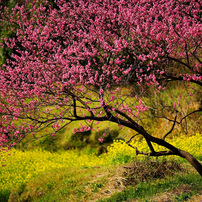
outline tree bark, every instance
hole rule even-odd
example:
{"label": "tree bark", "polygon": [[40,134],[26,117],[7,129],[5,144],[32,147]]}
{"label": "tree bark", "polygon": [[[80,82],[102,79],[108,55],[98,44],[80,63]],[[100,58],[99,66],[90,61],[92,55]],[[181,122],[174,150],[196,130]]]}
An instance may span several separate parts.
{"label": "tree bark", "polygon": [[202,165],[189,153],[183,150],[178,149],[180,150],[179,151],[182,157],[186,159],[198,172],[202,177]]}

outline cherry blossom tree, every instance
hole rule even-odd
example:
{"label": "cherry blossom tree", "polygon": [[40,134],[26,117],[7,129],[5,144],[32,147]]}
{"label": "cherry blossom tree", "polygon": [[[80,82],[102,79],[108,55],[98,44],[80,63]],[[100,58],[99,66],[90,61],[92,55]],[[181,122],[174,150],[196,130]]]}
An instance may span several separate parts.
{"label": "cherry blossom tree", "polygon": [[[86,125],[81,125],[80,131],[90,130],[94,121],[98,123],[104,121],[113,122],[122,127],[127,127],[137,132],[127,143],[132,148],[131,141],[139,134],[145,139],[150,150],[149,154],[134,147],[137,154],[152,156],[176,155],[187,159],[202,177],[202,165],[189,153],[173,146],[167,140],[167,136],[172,133],[174,128],[190,116],[201,111],[201,107],[183,114],[180,105],[181,95],[179,94],[178,100],[169,106],[161,104],[156,117],[167,119],[170,123],[170,128],[165,128],[165,134],[161,134],[161,138],[156,134],[150,134],[143,121],[152,117],[149,111],[153,108],[144,100],[146,91],[153,89],[154,95],[163,93],[168,83],[175,82],[189,84],[193,83],[200,91],[202,84],[202,61],[201,57],[202,39],[202,3],[197,0],[164,0],[160,1],[154,0],[67,0],[46,1],[33,0],[27,1],[22,5],[16,5],[11,13],[5,8],[1,9],[1,24],[11,28],[16,37],[3,39],[2,46],[14,50],[10,57],[0,70],[0,144],[3,149],[14,146],[30,135],[34,138],[39,131],[45,135],[54,135],[64,127],[76,121],[86,121]],[[153,143],[163,146],[166,150],[160,151],[155,151]],[[163,112],[167,109],[172,110],[173,118],[167,117]],[[123,94],[121,89],[125,89]]]}

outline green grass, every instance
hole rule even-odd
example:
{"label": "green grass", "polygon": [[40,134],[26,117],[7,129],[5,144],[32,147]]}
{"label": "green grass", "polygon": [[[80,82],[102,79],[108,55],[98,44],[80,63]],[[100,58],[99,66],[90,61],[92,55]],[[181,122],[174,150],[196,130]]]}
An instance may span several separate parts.
{"label": "green grass", "polygon": [[188,185],[190,186],[192,190],[188,193],[183,193],[182,195],[174,197],[179,201],[188,198],[190,198],[197,193],[202,190],[202,179],[198,174],[192,173],[184,175],[182,173],[162,180],[157,180],[145,183],[146,182],[143,182],[134,187],[132,186],[126,189],[119,193],[115,193],[114,195],[109,198],[99,200],[99,202],[115,202],[119,201],[119,202],[128,200],[133,199],[143,199],[138,201],[146,201],[153,196],[154,196],[158,193],[161,193],[170,192],[176,189],[181,189],[179,188],[183,185]]}
{"label": "green grass", "polygon": [[109,169],[104,168],[95,169],[91,167],[87,168],[68,168],[54,169],[48,172],[42,174],[34,178],[25,184],[27,185],[23,187],[23,193],[21,186],[20,186],[13,190],[10,196],[10,201],[14,200],[14,198],[18,198],[18,200],[46,201],[61,201],[70,200],[80,201],[87,197],[87,198],[91,195],[95,193],[104,186],[102,183],[103,179],[99,180],[96,182],[93,181],[96,176],[100,173],[107,173]]}
{"label": "green grass", "polygon": [[[47,201],[51,202],[56,201],[87,201],[101,198],[99,202],[113,202],[130,200],[134,199],[138,199],[138,201],[149,201],[151,198],[163,193],[174,193],[171,199],[178,201],[184,201],[184,199],[188,199],[197,194],[202,190],[202,179],[197,173],[192,171],[188,172],[183,171],[175,171],[173,176],[171,175],[167,175],[162,178],[152,178],[145,180],[140,179],[138,183],[132,181],[132,185],[126,184],[122,187],[117,183],[121,182],[117,179],[121,178],[126,179],[125,170],[124,166],[109,167],[97,167],[75,168],[67,168],[53,169],[36,176],[27,182],[20,185],[13,189],[9,197],[9,202],[18,201],[33,201],[37,202],[42,201]],[[180,194],[176,191],[182,189],[180,188],[186,185],[186,189]],[[144,163],[146,168],[147,163],[146,160]],[[145,169],[148,173],[149,176],[149,170]],[[188,186],[189,191],[186,191]],[[109,192],[109,194],[102,194]],[[114,186],[117,184],[118,187]]]}

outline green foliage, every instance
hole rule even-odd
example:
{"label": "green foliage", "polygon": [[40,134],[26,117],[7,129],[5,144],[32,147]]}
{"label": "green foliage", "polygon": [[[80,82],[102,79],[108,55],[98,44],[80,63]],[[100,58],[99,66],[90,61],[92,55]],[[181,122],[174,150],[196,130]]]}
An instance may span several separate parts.
{"label": "green foliage", "polygon": [[[10,30],[10,28],[14,28],[12,26],[8,24],[5,24],[0,26],[0,43],[4,41],[1,40],[1,38],[13,38],[15,36],[15,32]],[[12,49],[5,47],[1,47],[0,45],[0,67],[1,67],[3,63],[4,64],[6,63],[6,59],[8,59],[13,51],[14,50],[10,50]],[[11,12],[13,7],[15,6],[17,1],[15,0],[6,0],[1,1],[0,5],[5,6],[7,6],[8,7],[10,12]]]}
{"label": "green foliage", "polygon": [[[106,122],[100,123],[100,132],[99,132],[95,130],[91,130],[82,132],[77,132],[73,135],[72,131],[79,126],[77,122],[71,124],[64,128],[60,131],[53,137],[49,135],[46,136],[41,138],[37,138],[40,136],[44,136],[40,133],[36,134],[37,140],[31,138],[33,138],[30,134],[30,138],[28,137],[22,141],[19,147],[20,148],[31,149],[40,148],[48,151],[55,152],[60,150],[64,150],[81,149],[96,150],[96,148],[103,145],[107,147],[108,146],[113,143],[114,138],[115,139],[124,139],[120,137],[124,135],[124,134],[128,134],[129,129],[125,128],[121,129],[120,131],[116,125],[117,124],[110,123],[110,124]],[[104,132],[107,135],[103,136],[105,142],[101,143],[98,140],[101,136]],[[82,124],[84,124],[83,121]]]}
{"label": "green foliage", "polygon": [[0,189],[0,201],[3,202],[4,202],[8,201],[10,194],[11,191],[9,190],[4,189]]}
{"label": "green foliage", "polygon": [[41,148],[48,151],[55,152],[59,149],[57,143],[58,136],[55,137],[47,136],[43,138],[42,138],[40,142],[39,143],[40,148]]}
{"label": "green foliage", "polygon": [[71,140],[80,141],[88,142],[89,141],[89,137],[91,133],[91,130],[87,131],[81,132],[76,132],[76,133],[72,135]]}
{"label": "green foliage", "polygon": [[25,190],[26,185],[27,184],[24,183],[20,184],[17,190],[18,195],[21,195]]}
{"label": "green foliage", "polygon": [[92,185],[91,183],[89,187],[92,188],[92,192],[96,193],[97,192],[99,191],[97,190],[103,187],[103,184],[101,183],[92,183]]}
{"label": "green foliage", "polygon": [[179,201],[187,201],[191,196],[191,195],[187,193],[184,193],[180,195],[175,197],[176,200]]}
{"label": "green foliage", "polygon": [[86,147],[88,145],[91,133],[91,130],[87,131],[81,132],[77,132],[71,136],[68,142],[66,142],[66,143],[63,147],[65,150],[70,149],[78,149],[76,148],[80,149]]}
{"label": "green foliage", "polygon": [[54,182],[50,182],[46,184],[46,188],[49,190],[52,189],[55,183]]}

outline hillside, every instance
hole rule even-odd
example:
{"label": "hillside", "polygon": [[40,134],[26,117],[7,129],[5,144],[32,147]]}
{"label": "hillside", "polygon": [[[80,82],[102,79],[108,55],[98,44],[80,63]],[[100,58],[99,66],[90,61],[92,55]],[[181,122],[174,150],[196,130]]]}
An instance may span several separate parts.
{"label": "hillside", "polygon": [[[157,198],[162,199],[166,197],[173,201],[184,201],[189,199],[192,201],[201,197],[202,183],[201,179],[194,169],[183,159],[178,157],[163,157],[159,158],[147,157],[135,154],[135,150],[128,146],[122,141],[115,141],[108,149],[108,153],[98,156],[90,150],[79,150],[51,152],[40,150],[20,151],[22,150],[12,150],[9,156],[5,157],[5,167],[0,168],[1,175],[0,182],[0,195],[1,201],[31,201],[95,201],[99,199],[102,201],[124,201],[128,199],[140,201],[144,201],[152,199],[156,200]],[[202,161],[201,144],[202,146],[202,137],[200,133],[186,138],[182,137],[171,140],[171,143],[193,154],[198,160]],[[133,146],[140,145],[143,151],[147,151],[146,143],[139,140],[139,142],[132,142]]]}

